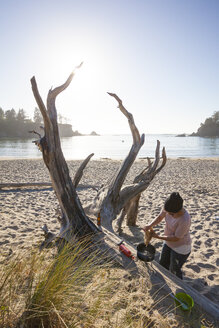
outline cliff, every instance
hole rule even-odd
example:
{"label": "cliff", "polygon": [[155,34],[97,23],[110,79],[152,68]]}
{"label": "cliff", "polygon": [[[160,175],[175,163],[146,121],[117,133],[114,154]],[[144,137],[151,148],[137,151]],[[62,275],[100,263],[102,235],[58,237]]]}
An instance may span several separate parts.
{"label": "cliff", "polygon": [[211,117],[206,119],[204,123],[201,123],[201,124],[196,133],[194,131],[191,135],[191,136],[210,137],[219,137],[219,111],[216,111]]}

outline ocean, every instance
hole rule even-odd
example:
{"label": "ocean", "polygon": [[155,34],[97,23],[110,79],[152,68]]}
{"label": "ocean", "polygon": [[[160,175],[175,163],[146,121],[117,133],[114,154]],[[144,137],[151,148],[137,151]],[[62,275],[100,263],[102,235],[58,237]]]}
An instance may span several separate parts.
{"label": "ocean", "polygon": [[[98,159],[104,158],[119,159],[124,159],[127,155],[132,144],[132,135],[104,135],[100,136],[81,136],[65,138],[60,139],[64,155],[67,160],[76,159],[84,159],[91,153],[95,154],[93,158]],[[168,158],[177,158],[181,157],[188,158],[202,158],[219,157],[219,138],[186,137],[176,137],[176,135],[170,134],[152,134],[148,135],[145,135],[145,142],[138,155],[138,158],[145,157],[154,157],[156,145],[156,141],[159,140],[161,144],[161,148],[165,147]],[[41,158],[42,154],[41,153],[33,142],[34,139],[0,139],[0,158]]]}

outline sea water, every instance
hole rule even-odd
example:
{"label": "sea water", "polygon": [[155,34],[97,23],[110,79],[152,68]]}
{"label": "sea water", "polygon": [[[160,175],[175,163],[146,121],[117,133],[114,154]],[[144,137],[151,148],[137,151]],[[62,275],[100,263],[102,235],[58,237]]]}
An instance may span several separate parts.
{"label": "sea water", "polygon": [[[64,155],[67,160],[76,159],[85,159],[89,154],[94,153],[94,158],[97,159],[104,158],[119,159],[123,159],[127,156],[132,144],[132,135],[104,135],[100,136],[78,136],[60,139]],[[157,141],[159,139],[161,147],[165,147],[168,158],[174,158],[182,157],[189,158],[200,158],[219,157],[219,138],[185,137],[176,137],[176,135],[170,134],[152,134],[148,135],[145,135],[145,141],[138,155],[138,158],[145,157],[154,157]],[[33,139],[0,139],[0,158],[41,158],[42,156],[41,152],[33,142]]]}

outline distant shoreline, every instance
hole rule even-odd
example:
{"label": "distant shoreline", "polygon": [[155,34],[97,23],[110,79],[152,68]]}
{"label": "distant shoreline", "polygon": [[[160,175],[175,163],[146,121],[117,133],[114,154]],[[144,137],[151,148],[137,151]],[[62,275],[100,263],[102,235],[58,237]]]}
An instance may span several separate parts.
{"label": "distant shoreline", "polygon": [[[5,136],[1,137],[0,135],[0,141],[3,140],[28,140],[37,139],[37,136],[33,134],[32,135],[32,136],[27,137],[27,136],[22,137],[10,136]],[[75,134],[73,130],[73,135],[62,135],[60,136],[61,140],[63,138],[82,137],[85,136],[101,136],[98,134],[83,134],[79,133],[77,135],[77,133]]]}
{"label": "distant shoreline", "polygon": [[[187,160],[191,161],[200,160],[202,161],[207,160],[219,161],[219,154],[218,156],[212,157],[167,157],[167,160]],[[14,157],[0,156],[0,161],[26,160],[35,161],[39,160],[40,161],[44,159],[41,157],[31,157],[33,158],[26,157],[28,158],[20,157]],[[90,160],[93,161],[104,161],[121,162],[125,159],[102,158],[104,157],[100,158],[95,158]],[[82,161],[86,158],[83,158],[79,159],[66,159],[66,162],[75,161]],[[136,158],[135,162],[143,161],[147,159],[144,157],[139,157],[137,158]]]}
{"label": "distant shoreline", "polygon": [[[187,137],[195,137],[202,138],[215,139],[219,138],[219,136],[202,136],[191,134],[184,134],[166,133],[144,133],[146,137],[147,136],[173,136],[178,138],[178,137],[182,138]],[[123,134],[104,134],[92,133],[88,134],[76,133],[74,130],[72,135],[60,135],[60,138],[70,138],[75,137],[94,136],[131,136],[131,133]],[[3,140],[29,140],[38,138],[35,136],[37,135],[31,134],[29,135],[31,136],[0,136],[0,141]]]}
{"label": "distant shoreline", "polygon": [[[94,153],[93,158],[97,159],[106,158],[121,160],[125,158],[129,152],[132,145],[132,134],[127,135],[101,135],[97,137],[93,135],[88,135],[78,136],[77,138],[69,137],[61,137],[61,143],[64,156],[67,160],[78,160],[85,159],[90,153]],[[219,138],[188,137],[180,138],[175,137],[175,135],[151,135],[149,134],[145,136],[145,142],[142,146],[137,157],[140,158],[154,157],[157,140],[159,140],[161,149],[165,146],[167,157],[170,158],[212,158],[219,157]],[[35,135],[30,138],[0,138],[0,157],[25,159],[26,158],[41,158],[41,153],[37,147],[33,144],[33,140],[39,139],[39,136]]]}

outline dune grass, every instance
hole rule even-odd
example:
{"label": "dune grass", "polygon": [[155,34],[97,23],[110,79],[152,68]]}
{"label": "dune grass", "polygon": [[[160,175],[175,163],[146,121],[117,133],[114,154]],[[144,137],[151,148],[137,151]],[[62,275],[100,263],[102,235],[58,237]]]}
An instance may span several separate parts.
{"label": "dune grass", "polygon": [[52,250],[46,250],[40,254],[37,250],[33,250],[27,254],[21,254],[7,262],[2,260],[0,272],[0,328],[11,328],[20,327],[25,328],[93,328],[135,328],[158,327],[162,328],[177,327],[190,327],[185,325],[174,316],[168,315],[173,311],[169,309],[161,310],[162,302],[151,295],[147,277],[135,277],[113,263],[101,261],[102,255],[97,251],[89,251],[90,245],[88,240],[71,247],[65,246],[59,254],[55,255]]}

